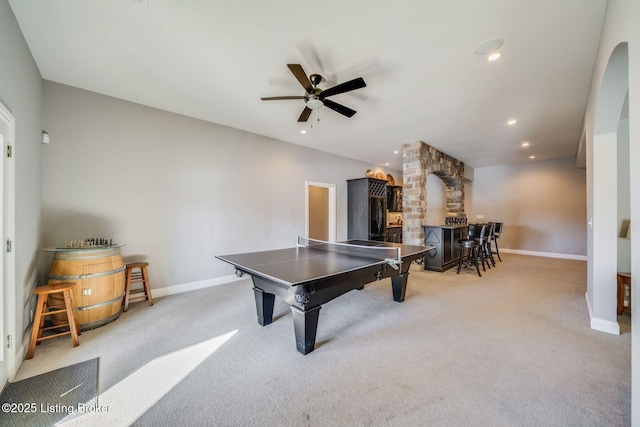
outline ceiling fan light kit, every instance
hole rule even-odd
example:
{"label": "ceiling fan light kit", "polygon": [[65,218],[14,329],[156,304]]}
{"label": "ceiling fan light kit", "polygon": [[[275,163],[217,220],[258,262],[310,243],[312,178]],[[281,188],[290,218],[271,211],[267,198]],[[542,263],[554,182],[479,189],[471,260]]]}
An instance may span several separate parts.
{"label": "ceiling fan light kit", "polygon": [[328,97],[366,87],[364,79],[360,77],[324,90],[316,87],[324,78],[318,74],[311,74],[308,78],[301,65],[297,64],[287,64],[289,69],[306,91],[305,96],[290,96],[266,97],[260,98],[264,101],[279,100],[304,99],[305,103],[305,107],[297,122],[306,122],[311,114],[312,110],[317,110],[324,106],[347,117],[352,117],[356,111],[328,99],[325,99]]}
{"label": "ceiling fan light kit", "polygon": [[314,98],[308,98],[306,102],[306,106],[312,110],[321,108],[324,104],[323,103],[320,99]]}

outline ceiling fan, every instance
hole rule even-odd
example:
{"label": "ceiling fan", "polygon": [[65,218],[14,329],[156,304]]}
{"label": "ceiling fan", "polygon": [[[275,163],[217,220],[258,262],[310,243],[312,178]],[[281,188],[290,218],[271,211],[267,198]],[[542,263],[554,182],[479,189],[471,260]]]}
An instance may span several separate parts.
{"label": "ceiling fan", "polygon": [[312,74],[308,77],[300,64],[287,64],[288,67],[296,78],[304,88],[306,92],[304,96],[292,96],[264,97],[260,99],[264,101],[279,100],[304,99],[306,105],[297,122],[306,122],[314,109],[318,109],[324,106],[350,118],[357,112],[345,106],[325,98],[335,95],[366,87],[365,81],[360,77],[324,90],[316,87],[323,79],[322,75]]}

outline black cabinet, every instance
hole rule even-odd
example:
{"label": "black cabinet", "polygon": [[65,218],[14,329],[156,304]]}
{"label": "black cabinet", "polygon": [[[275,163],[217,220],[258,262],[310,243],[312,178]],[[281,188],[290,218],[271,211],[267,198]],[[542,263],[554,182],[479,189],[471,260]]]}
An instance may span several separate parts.
{"label": "black cabinet", "polygon": [[387,186],[387,207],[390,212],[402,212],[402,186]]}
{"label": "black cabinet", "polygon": [[402,243],[402,226],[395,226],[391,227],[387,227],[387,241],[389,242],[398,243]]}
{"label": "black cabinet", "polygon": [[423,226],[425,245],[434,246],[436,249],[427,252],[424,258],[424,269],[429,270],[442,272],[457,265],[460,257],[460,252],[458,240],[466,237],[468,233],[468,226]]}
{"label": "black cabinet", "polygon": [[386,240],[387,234],[386,223],[387,225],[387,181],[369,178],[362,178],[360,179],[347,180],[348,186],[348,239],[379,240],[383,241]]}

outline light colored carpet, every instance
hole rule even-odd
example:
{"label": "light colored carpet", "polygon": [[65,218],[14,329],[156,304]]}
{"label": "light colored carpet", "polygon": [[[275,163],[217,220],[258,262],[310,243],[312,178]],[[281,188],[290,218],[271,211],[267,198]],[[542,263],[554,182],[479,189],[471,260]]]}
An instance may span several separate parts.
{"label": "light colored carpet", "polygon": [[[624,333],[618,337],[589,329],[584,299],[586,276],[586,262],[504,254],[502,263],[478,277],[472,269],[439,273],[424,271],[413,265],[405,302],[392,301],[390,279],[367,285],[363,291],[353,291],[322,306],[315,350],[305,357],[296,351],[290,309],[276,298],[274,323],[263,328],[257,323],[251,282],[245,281],[158,299],[153,307],[137,302],[113,324],[82,333],[80,347],[73,348],[65,337],[41,343],[34,358],[23,363],[16,380],[100,356],[101,405],[110,389],[119,396],[124,388],[139,399],[111,400],[110,418],[87,418],[82,425],[139,425],[292,426],[411,425],[528,426],[630,426],[631,340],[629,315],[620,317]],[[217,350],[198,358],[175,352],[235,331]],[[126,378],[144,366],[153,374],[142,382],[155,384],[148,389]],[[156,383],[191,365],[185,377],[167,385]],[[176,367],[151,369],[157,361]]]}

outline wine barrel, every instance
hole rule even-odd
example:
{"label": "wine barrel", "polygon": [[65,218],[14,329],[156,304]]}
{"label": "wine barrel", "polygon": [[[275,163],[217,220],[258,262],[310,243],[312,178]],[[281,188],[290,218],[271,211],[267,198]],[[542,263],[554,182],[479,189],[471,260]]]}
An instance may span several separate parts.
{"label": "wine barrel", "polygon": [[[107,324],[117,319],[120,314],[125,287],[125,268],[119,247],[61,249],[55,253],[48,279],[49,284],[72,281],[76,283],[73,294],[81,330],[93,329]],[[53,325],[62,325],[68,323],[64,313],[51,315]],[[49,295],[48,305],[61,305],[63,301],[60,295]]]}

